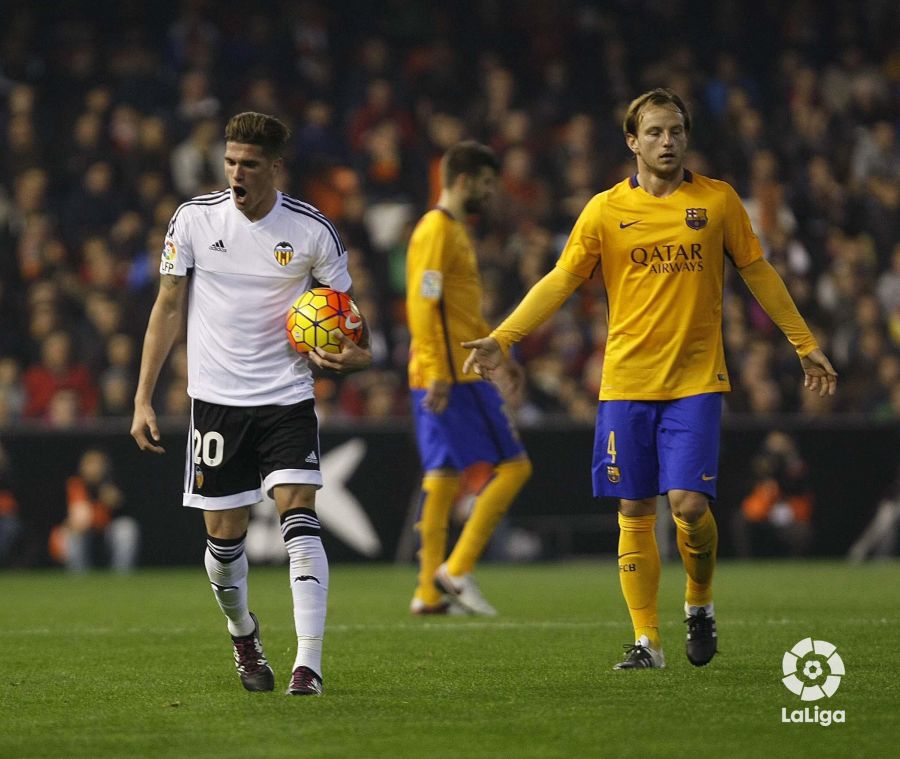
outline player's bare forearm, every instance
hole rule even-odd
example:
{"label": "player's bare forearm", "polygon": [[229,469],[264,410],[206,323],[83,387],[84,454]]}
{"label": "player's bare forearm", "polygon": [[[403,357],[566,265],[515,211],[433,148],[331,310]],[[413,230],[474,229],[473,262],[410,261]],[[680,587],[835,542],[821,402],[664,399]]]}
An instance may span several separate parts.
{"label": "player's bare forearm", "polygon": [[163,448],[153,444],[147,436],[148,429],[154,441],[159,441],[160,437],[151,400],[160,372],[180,330],[183,320],[186,286],[186,278],[169,275],[162,275],[159,293],[152,309],[144,339],[139,377],[135,397],[135,408],[131,430],[132,435],[141,449],[161,453],[165,452]]}

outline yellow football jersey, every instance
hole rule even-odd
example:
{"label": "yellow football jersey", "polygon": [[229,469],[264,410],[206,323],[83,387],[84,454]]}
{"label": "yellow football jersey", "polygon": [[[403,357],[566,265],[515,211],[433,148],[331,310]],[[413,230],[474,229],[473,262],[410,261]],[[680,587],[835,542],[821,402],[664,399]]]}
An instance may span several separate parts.
{"label": "yellow football jersey", "polygon": [[476,374],[462,374],[462,366],[469,352],[460,346],[461,341],[476,339],[488,333],[489,328],[481,313],[482,287],[475,250],[463,224],[441,209],[433,209],[424,215],[414,230],[407,251],[406,274],[407,292],[406,296],[407,314],[410,333],[409,384],[412,389],[426,388],[435,380],[446,380],[450,382],[471,382],[481,380]]}
{"label": "yellow football jersey", "polygon": [[683,182],[673,194],[663,198],[654,197],[639,186],[636,175],[595,196],[585,206],[556,265],[573,274],[589,278],[599,266],[608,295],[609,327],[600,392],[600,400],[667,400],[696,394],[731,390],[723,349],[722,322],[724,263],[727,256],[737,268],[743,268],[764,256],[738,195],[729,184],[685,171]]}

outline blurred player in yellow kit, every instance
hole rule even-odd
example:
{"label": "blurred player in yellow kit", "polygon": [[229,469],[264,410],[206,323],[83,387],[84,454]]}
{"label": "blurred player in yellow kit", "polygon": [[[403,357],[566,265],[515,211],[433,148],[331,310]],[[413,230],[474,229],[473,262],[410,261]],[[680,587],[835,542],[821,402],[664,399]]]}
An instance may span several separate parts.
{"label": "blurred player in yellow kit", "polygon": [[[442,190],[436,207],[423,216],[412,234],[407,255],[407,312],[411,336],[409,376],[418,447],[424,471],[418,529],[420,542],[418,585],[410,606],[412,614],[466,613],[495,616],[497,610],[484,598],[471,575],[497,524],[531,474],[531,463],[503,407],[503,401],[495,385],[462,371],[467,352],[461,343],[487,333],[488,327],[481,313],[482,289],[476,254],[465,227],[466,215],[480,212],[493,191],[499,166],[491,149],[471,140],[451,146],[441,163]],[[459,490],[461,472],[476,461],[494,464],[494,474],[476,497],[471,513],[451,554],[446,557],[450,512]]]}
{"label": "blurred player in yellow kit", "polygon": [[626,144],[637,160],[637,173],[590,200],[578,218],[555,268],[533,287],[509,317],[487,337],[465,343],[472,350],[464,368],[489,378],[509,347],[554,313],[575,289],[599,268],[608,296],[609,327],[598,409],[592,470],[594,495],[619,499],[619,565],[621,585],[634,628],[635,642],[615,669],[660,668],[665,666],[657,613],[660,561],[655,535],[657,493],[667,493],[677,532],[677,542],[687,575],[685,603],[688,660],[697,667],[707,664],[717,652],[717,634],[712,588],[717,546],[717,528],[710,506],[716,495],[722,393],[730,390],[722,340],[722,298],[725,259],[730,260],[755,297],[797,350],[808,390],[833,395],[838,377],[796,308],[779,275],[766,260],[737,194],[729,184],[695,174],[683,167],[691,125],[690,113],[679,96],[670,90],[656,88],[631,102],[623,125]]}

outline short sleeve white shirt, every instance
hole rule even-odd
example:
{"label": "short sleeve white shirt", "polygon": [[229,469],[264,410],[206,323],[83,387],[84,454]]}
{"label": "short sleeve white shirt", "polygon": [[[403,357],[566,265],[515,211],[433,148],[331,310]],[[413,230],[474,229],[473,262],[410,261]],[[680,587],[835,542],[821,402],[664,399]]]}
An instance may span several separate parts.
{"label": "short sleeve white shirt", "polygon": [[195,198],[179,206],[168,227],[160,267],[161,274],[190,277],[187,327],[188,393],[194,399],[231,406],[290,405],[313,397],[312,377],[307,358],[296,352],[288,342],[285,324],[290,304],[315,281],[334,290],[348,291],[351,287],[346,250],[333,224],[316,208],[278,192],[273,209],[262,219],[252,222],[234,206],[230,189]]}

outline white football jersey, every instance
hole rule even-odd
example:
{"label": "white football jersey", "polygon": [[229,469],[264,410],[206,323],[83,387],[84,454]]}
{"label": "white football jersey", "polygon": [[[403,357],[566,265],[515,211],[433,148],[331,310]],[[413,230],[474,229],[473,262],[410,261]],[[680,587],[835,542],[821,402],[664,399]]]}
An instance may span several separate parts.
{"label": "white football jersey", "polygon": [[252,223],[234,205],[230,189],[194,198],[178,207],[169,225],[159,270],[163,275],[190,276],[187,331],[188,393],[194,399],[231,406],[286,405],[313,398],[312,376],[306,356],[297,353],[288,342],[285,325],[289,309],[299,295],[310,288],[312,280],[342,292],[351,288],[345,248],[333,224],[318,209],[278,192],[275,205],[265,218]]}

